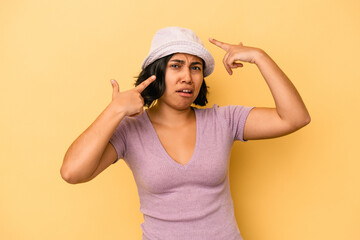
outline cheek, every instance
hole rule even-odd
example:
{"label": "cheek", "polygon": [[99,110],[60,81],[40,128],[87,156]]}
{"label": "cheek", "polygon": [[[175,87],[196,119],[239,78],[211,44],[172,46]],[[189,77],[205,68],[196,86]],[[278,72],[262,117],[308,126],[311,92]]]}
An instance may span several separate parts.
{"label": "cheek", "polygon": [[169,77],[165,78],[165,92],[173,90],[175,88],[176,82],[174,78],[172,77]]}

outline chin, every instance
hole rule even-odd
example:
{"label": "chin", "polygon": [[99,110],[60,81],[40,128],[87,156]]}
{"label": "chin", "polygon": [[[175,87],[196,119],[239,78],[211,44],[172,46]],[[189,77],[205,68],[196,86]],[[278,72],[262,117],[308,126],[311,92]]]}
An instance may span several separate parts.
{"label": "chin", "polygon": [[195,100],[195,98],[194,97],[188,98],[178,98],[176,95],[175,97],[159,99],[158,102],[158,103],[162,103],[160,105],[164,104],[172,108],[180,111],[189,109],[193,104]]}

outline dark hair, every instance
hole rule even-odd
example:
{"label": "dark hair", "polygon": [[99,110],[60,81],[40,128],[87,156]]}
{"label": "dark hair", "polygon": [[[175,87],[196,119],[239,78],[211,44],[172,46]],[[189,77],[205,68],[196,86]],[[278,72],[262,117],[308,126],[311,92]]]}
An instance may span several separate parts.
{"label": "dark hair", "polygon": [[[156,80],[149,85],[141,94],[144,100],[144,106],[149,107],[153,104],[154,101],[162,96],[166,88],[165,83],[165,77],[166,67],[168,62],[174,54],[169,55],[159,59],[149,65],[143,70],[140,73],[135,83],[135,87],[141,83],[151,76],[156,74]],[[207,96],[208,91],[206,86],[205,79],[203,79],[201,87],[198,95],[194,102],[195,105],[204,106],[208,103]],[[205,69],[205,64],[203,60],[203,69]]]}

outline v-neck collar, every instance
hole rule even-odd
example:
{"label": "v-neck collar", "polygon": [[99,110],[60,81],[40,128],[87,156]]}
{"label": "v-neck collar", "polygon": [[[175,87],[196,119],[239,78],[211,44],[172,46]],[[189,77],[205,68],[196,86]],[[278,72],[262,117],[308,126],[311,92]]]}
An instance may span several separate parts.
{"label": "v-neck collar", "polygon": [[197,154],[199,142],[200,135],[199,132],[200,124],[199,117],[197,112],[197,108],[193,107],[191,108],[194,110],[196,125],[196,140],[194,149],[191,158],[184,164],[182,164],[174,160],[168,153],[165,149],[160,140],[158,135],[157,134],[155,129],[146,110],[144,111],[146,116],[147,121],[151,130],[153,138],[156,144],[160,151],[166,159],[168,163],[169,162],[174,166],[178,168],[186,169],[195,161]]}

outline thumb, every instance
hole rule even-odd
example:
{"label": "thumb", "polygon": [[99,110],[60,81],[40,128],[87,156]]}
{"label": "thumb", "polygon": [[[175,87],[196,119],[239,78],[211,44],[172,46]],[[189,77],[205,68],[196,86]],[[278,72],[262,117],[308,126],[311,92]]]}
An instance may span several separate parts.
{"label": "thumb", "polygon": [[112,79],[110,80],[113,88],[113,92],[112,95],[113,97],[119,93],[119,86],[116,80]]}

